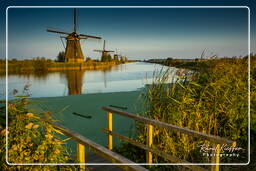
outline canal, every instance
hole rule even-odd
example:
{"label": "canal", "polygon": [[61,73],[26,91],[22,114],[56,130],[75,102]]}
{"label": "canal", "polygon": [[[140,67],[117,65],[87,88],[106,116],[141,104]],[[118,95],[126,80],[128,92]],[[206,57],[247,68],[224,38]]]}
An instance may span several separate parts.
{"label": "canal", "polygon": [[[115,66],[107,70],[66,71],[64,72],[55,72],[42,75],[10,75],[8,78],[8,93],[9,99],[13,98],[12,92],[15,88],[18,92],[17,95],[29,94],[34,103],[29,106],[30,110],[35,113],[51,112],[53,118],[66,127],[71,129],[100,144],[106,146],[107,142],[107,135],[100,130],[107,127],[106,112],[100,109],[103,106],[108,106],[110,105],[128,107],[125,111],[140,114],[143,107],[141,93],[146,84],[152,83],[154,72],[167,69],[168,68],[157,64],[139,62],[134,63],[129,63]],[[125,136],[134,137],[136,133],[134,120],[113,114],[113,131]],[[5,77],[1,77],[1,87],[0,91],[2,100],[5,96],[5,89],[4,87]],[[170,82],[175,80],[176,68],[171,68]],[[75,143],[69,140],[68,145],[73,152],[75,151]],[[88,118],[84,118],[73,114],[74,112],[84,115],[91,116]],[[118,146],[120,143],[118,139],[114,139],[114,147]],[[27,85],[27,90],[24,91],[24,86]]]}

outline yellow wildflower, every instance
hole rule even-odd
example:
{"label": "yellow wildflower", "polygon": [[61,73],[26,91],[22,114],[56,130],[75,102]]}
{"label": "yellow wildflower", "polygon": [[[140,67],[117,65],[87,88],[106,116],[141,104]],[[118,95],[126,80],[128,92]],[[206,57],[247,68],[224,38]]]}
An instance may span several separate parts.
{"label": "yellow wildflower", "polygon": [[26,115],[29,117],[33,117],[35,115],[32,113],[27,113]]}
{"label": "yellow wildflower", "polygon": [[58,145],[62,144],[63,143],[59,140],[55,140],[54,143]]}
{"label": "yellow wildflower", "polygon": [[47,138],[50,139],[54,138],[53,137],[53,135],[49,134],[48,134],[44,136]]}
{"label": "yellow wildflower", "polygon": [[[6,135],[6,129],[4,129],[1,131],[1,135],[4,136]],[[7,133],[8,135],[8,132]]]}
{"label": "yellow wildflower", "polygon": [[33,127],[33,123],[31,122],[24,127],[27,129],[31,129]]}
{"label": "yellow wildflower", "polygon": [[16,151],[18,149],[16,145],[14,145],[13,144],[12,149]]}
{"label": "yellow wildflower", "polygon": [[8,109],[11,110],[16,110],[16,106],[13,104],[8,104]]}
{"label": "yellow wildflower", "polygon": [[39,125],[33,125],[34,130],[35,129],[39,127]]}
{"label": "yellow wildflower", "polygon": [[46,129],[47,133],[51,133],[52,131],[52,130],[48,128]]}
{"label": "yellow wildflower", "polygon": [[55,154],[59,154],[60,152],[61,151],[57,149],[54,151]]}

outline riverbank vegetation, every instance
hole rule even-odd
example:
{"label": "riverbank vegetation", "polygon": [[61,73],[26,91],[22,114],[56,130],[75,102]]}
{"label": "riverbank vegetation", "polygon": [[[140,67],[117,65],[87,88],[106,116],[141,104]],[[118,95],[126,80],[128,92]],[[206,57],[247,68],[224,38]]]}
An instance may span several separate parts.
{"label": "riverbank vegetation", "polygon": [[[39,57],[34,59],[29,60],[27,59],[23,60],[19,60],[15,59],[8,60],[8,74],[32,73],[36,74],[51,71],[75,70],[91,70],[102,69],[106,69],[112,66],[129,62],[130,61],[118,60],[102,61],[92,60],[91,58],[87,58],[86,61],[78,63],[70,62],[64,62],[54,61],[43,57]],[[0,60],[0,74],[4,74],[6,70],[6,64],[5,60]]]}
{"label": "riverbank vegetation", "polygon": [[[220,162],[245,163],[248,161],[248,57],[241,58],[220,58],[204,60],[200,60],[187,63],[182,62],[182,68],[192,69],[186,66],[193,66],[194,70],[192,74],[187,74],[187,70],[182,70],[180,77],[175,84],[164,84],[169,76],[168,72],[156,74],[155,78],[152,84],[143,95],[144,106],[146,107],[146,111],[142,114],[150,118],[193,130],[229,139],[237,142],[237,147],[241,147],[243,150],[239,151],[239,157],[222,157]],[[188,161],[193,163],[206,162],[211,162],[209,157],[203,155],[200,151],[200,145],[210,143],[187,135],[173,132],[165,129],[154,128],[153,148],[166,152],[174,156]],[[255,135],[256,131],[255,107],[256,105],[256,55],[251,55],[251,83],[250,87],[251,91],[251,135]],[[124,155],[134,161],[144,163],[145,161],[145,152],[131,145],[125,144],[119,151]],[[137,141],[145,144],[146,136],[146,128],[139,125]],[[151,170],[181,169],[181,166],[152,166]],[[153,155],[153,163],[170,163],[159,156]],[[221,166],[225,170],[239,170],[243,167]],[[255,140],[251,142],[253,147],[251,150],[255,150]],[[184,81],[185,77],[189,77],[189,81]],[[250,167],[255,167],[255,163],[252,163]],[[162,63],[169,66],[164,60]]]}
{"label": "riverbank vegetation", "polygon": [[[6,163],[6,136],[8,133],[8,162],[11,163],[63,163],[72,162],[69,152],[65,145],[66,141],[59,137],[61,132],[55,129],[47,121],[53,121],[50,113],[45,113],[37,114],[28,112],[26,105],[31,102],[25,97],[20,98],[16,98],[16,100],[9,101],[8,108],[8,132],[5,124],[5,113],[6,107],[2,104],[6,102],[1,101],[1,109],[0,114],[1,118],[0,127],[0,169],[3,170],[69,170],[73,167],[69,166],[46,165],[24,166],[11,166]],[[17,94],[17,91],[13,92]]]}

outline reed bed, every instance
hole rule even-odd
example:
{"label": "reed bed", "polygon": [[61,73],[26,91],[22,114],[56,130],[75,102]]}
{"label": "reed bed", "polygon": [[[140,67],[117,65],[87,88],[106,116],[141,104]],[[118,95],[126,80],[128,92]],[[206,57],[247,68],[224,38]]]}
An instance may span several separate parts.
{"label": "reed bed", "polygon": [[[153,82],[142,96],[142,100],[146,110],[141,114],[150,118],[200,132],[218,136],[232,140],[237,142],[237,146],[243,148],[239,153],[239,157],[228,158],[226,157],[221,158],[221,162],[242,162],[246,163],[248,160],[248,72],[248,57],[242,58],[229,58],[211,59],[197,62],[195,71],[187,75],[188,70],[183,70],[179,79],[173,84],[165,84],[171,72],[165,71],[156,72],[154,78]],[[179,158],[194,163],[198,163],[211,162],[211,158],[207,156],[203,156],[200,150],[200,145],[205,144],[215,146],[209,142],[183,134],[170,131],[164,129],[154,128],[153,148],[166,152]],[[251,102],[255,107],[255,55],[251,55],[252,74],[251,85]],[[130,151],[134,151],[143,156],[137,159],[136,155],[127,152],[123,153],[137,162],[145,162],[145,156],[143,152],[137,148],[127,145]],[[138,125],[138,135],[137,140],[145,144],[146,138],[146,127]],[[160,170],[169,168],[181,170],[181,167],[163,166],[152,166],[152,170]],[[156,163],[170,163],[159,156],[153,155],[153,162]],[[255,132],[255,118],[252,122],[253,127],[252,132]],[[250,112],[255,114],[254,109]],[[222,167],[228,169],[230,167]]]}

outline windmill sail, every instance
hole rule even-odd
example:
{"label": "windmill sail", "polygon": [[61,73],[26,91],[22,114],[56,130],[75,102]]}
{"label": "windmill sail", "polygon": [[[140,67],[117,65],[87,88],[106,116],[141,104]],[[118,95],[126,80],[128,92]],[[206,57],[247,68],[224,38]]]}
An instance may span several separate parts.
{"label": "windmill sail", "polygon": [[110,54],[108,53],[113,52],[115,51],[110,50],[106,50],[105,47],[106,42],[104,39],[103,45],[103,49],[101,50],[93,50],[96,52],[101,52],[102,53],[101,57],[101,61],[105,62],[106,61],[111,61],[112,60]]}
{"label": "windmill sail", "polygon": [[48,29],[46,30],[49,32],[57,33],[62,34],[66,34],[69,36],[65,37],[66,41],[66,45],[64,59],[65,57],[65,62],[84,62],[84,57],[81,46],[80,41],[80,39],[85,39],[90,38],[97,39],[101,39],[101,37],[87,35],[85,34],[77,34],[77,13],[75,8],[74,11],[73,31],[74,32],[70,33],[59,31]]}

